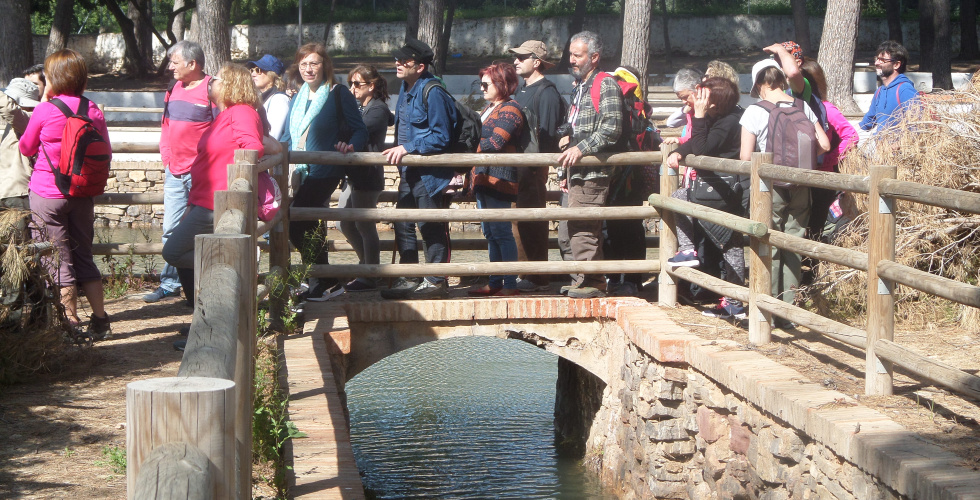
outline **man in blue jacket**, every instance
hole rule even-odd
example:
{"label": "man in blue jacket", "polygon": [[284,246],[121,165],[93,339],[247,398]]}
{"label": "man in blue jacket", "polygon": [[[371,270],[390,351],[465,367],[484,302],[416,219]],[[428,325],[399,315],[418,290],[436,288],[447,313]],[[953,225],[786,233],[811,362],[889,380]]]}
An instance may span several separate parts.
{"label": "man in blue jacket", "polygon": [[[448,152],[452,141],[452,133],[457,117],[455,105],[449,94],[439,85],[430,88],[427,97],[424,91],[427,83],[436,78],[429,70],[434,56],[431,47],[418,40],[409,40],[406,45],[394,52],[396,74],[402,81],[396,108],[395,135],[396,146],[382,152],[390,165],[399,165],[400,176],[398,208],[438,209],[448,207],[448,197],[444,194],[454,174],[453,169],[441,167],[406,166],[400,164],[406,154],[427,155]],[[450,259],[449,225],[445,222],[395,223],[395,238],[402,265],[419,263],[415,230],[416,225],[425,243],[426,263],[448,263]],[[429,277],[418,281],[401,278],[390,289],[381,291],[382,297],[389,299],[414,299],[448,297],[448,285],[445,277]]]}
{"label": "man in blue jacket", "polygon": [[908,52],[902,45],[897,42],[889,40],[879,45],[875,62],[876,73],[882,82],[882,86],[877,89],[868,111],[859,124],[862,130],[871,130],[876,127],[888,127],[895,124],[900,118],[900,109],[905,107],[908,102],[919,96],[912,81],[904,74],[907,66]]}

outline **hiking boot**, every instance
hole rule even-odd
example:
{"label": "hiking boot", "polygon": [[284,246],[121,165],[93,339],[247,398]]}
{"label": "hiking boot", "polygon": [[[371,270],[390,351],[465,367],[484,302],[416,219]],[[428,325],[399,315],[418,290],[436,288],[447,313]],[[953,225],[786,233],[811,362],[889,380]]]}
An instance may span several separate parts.
{"label": "hiking boot", "polygon": [[366,292],[375,291],[378,289],[377,285],[372,282],[367,282],[360,279],[355,279],[344,285],[344,289],[348,292]]}
{"label": "hiking boot", "polygon": [[722,319],[730,319],[741,320],[747,318],[747,312],[745,307],[740,301],[730,300],[724,296],[720,301],[719,305],[708,310],[702,311],[702,316],[711,317]]}
{"label": "hiking boot", "polygon": [[380,291],[381,297],[387,299],[403,299],[413,292],[419,287],[420,283],[418,279],[408,278],[398,278],[394,283],[391,288]]}
{"label": "hiking boot", "polygon": [[322,302],[327,301],[334,297],[338,296],[344,293],[345,289],[339,281],[335,279],[319,279],[313,278],[311,282],[309,291],[304,293],[299,296],[300,300],[305,301]]}
{"label": "hiking boot", "polygon": [[545,291],[551,287],[548,285],[539,285],[529,279],[518,279],[516,289],[522,292],[526,292]]}
{"label": "hiking boot", "polygon": [[90,321],[87,332],[89,337],[93,340],[104,340],[111,331],[110,321],[108,315],[108,314],[101,318],[93,314],[90,318]]}
{"label": "hiking boot", "polygon": [[696,250],[683,250],[685,251],[680,251],[673,257],[667,260],[668,265],[679,267],[698,267],[700,263],[697,254]]}
{"label": "hiking boot", "polygon": [[145,295],[143,297],[144,302],[149,303],[155,303],[166,298],[175,297],[180,296],[180,290],[178,289],[172,291],[166,289],[162,287],[158,287],[156,290]]}
{"label": "hiking boot", "polygon": [[415,300],[435,299],[448,298],[448,285],[445,279],[437,283],[433,283],[427,279],[423,279],[416,289],[409,293],[406,299]]}
{"label": "hiking boot", "polygon": [[611,287],[607,287],[607,290],[610,296],[618,297],[637,296],[639,295],[639,291],[637,285],[632,282],[626,281],[627,282],[618,283]]}
{"label": "hiking boot", "polygon": [[569,289],[567,293],[569,298],[597,298],[606,296],[606,292],[594,287],[583,286]]}
{"label": "hiking boot", "polygon": [[570,290],[572,290],[579,287],[579,285],[566,285],[561,287],[559,291],[560,295],[564,295],[565,296],[569,295]]}

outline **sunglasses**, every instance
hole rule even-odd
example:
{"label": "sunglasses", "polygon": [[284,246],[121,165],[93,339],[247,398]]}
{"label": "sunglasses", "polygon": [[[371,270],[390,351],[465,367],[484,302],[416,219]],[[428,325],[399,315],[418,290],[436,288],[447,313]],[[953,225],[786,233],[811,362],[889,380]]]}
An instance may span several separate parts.
{"label": "sunglasses", "polygon": [[890,63],[895,62],[895,59],[885,58],[879,57],[875,57],[875,62]]}
{"label": "sunglasses", "polygon": [[486,82],[481,82],[480,84],[480,88],[484,91],[488,90],[489,86],[493,84],[491,84]]}
{"label": "sunglasses", "polygon": [[517,59],[522,62],[530,58],[531,59],[537,59],[537,57],[533,54],[520,54],[515,56]]}
{"label": "sunglasses", "polygon": [[414,64],[414,60],[410,59],[400,59],[396,58],[395,60],[395,64],[397,65],[409,67],[413,64]]}
{"label": "sunglasses", "polygon": [[370,84],[370,82],[352,81],[348,83],[351,87],[358,88],[362,86],[365,86]]}

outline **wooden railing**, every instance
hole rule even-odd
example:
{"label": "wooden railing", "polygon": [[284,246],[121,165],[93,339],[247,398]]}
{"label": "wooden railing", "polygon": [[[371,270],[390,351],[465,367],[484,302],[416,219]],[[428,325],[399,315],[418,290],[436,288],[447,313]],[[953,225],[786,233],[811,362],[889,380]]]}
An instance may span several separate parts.
{"label": "wooden railing", "polygon": [[[770,342],[770,323],[773,315],[792,321],[843,343],[866,351],[866,395],[890,395],[893,390],[893,368],[896,367],[957,393],[973,398],[980,398],[980,378],[894,343],[894,285],[900,284],[963,304],[980,308],[980,287],[937,276],[894,262],[896,229],[895,201],[899,199],[966,212],[980,213],[980,194],[896,180],[897,167],[872,166],[868,177],[795,169],[771,164],[771,154],[755,153],[751,162],[688,155],[682,163],[693,168],[751,176],[750,214],[748,219],[671,198],[670,194],[678,187],[677,172],[662,168],[661,194],[650,196],[649,203],[661,210],[664,224],[660,240],[659,302],[663,305],[674,306],[677,296],[676,279],[682,279],[749,304],[749,342],[759,345]],[[868,273],[867,325],[864,330],[826,318],[770,296],[771,247],[778,248]],[[772,181],[790,182],[798,185],[869,194],[869,227],[868,254],[772,231]],[[744,233],[749,237],[749,287],[733,285],[694,269],[668,266],[666,261],[678,251],[674,214],[696,217]],[[664,146],[664,155],[673,151],[673,146]]]}

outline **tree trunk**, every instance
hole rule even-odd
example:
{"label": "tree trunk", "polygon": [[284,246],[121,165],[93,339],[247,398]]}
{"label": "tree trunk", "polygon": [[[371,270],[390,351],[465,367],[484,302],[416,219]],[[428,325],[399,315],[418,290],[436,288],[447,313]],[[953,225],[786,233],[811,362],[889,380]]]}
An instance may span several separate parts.
{"label": "tree trunk", "polygon": [[897,42],[901,44],[903,43],[903,36],[901,16],[901,0],[885,0],[885,7],[889,33],[889,39]]}
{"label": "tree trunk", "polygon": [[932,69],[932,64],[931,57],[933,53],[935,42],[935,35],[933,23],[934,9],[934,2],[931,0],[919,0],[919,25],[920,29],[919,66],[918,71],[925,72],[930,72]]}
{"label": "tree trunk", "polygon": [[569,67],[570,45],[570,37],[575,34],[582,31],[587,10],[587,0],[576,0],[575,8],[569,28],[569,40],[566,41],[561,58],[556,69],[560,72],[567,71]]}
{"label": "tree trunk", "polygon": [[961,0],[960,5],[960,19],[961,45],[959,59],[975,59],[980,58],[980,43],[978,43],[976,15],[977,17],[976,4],[976,0]]}
{"label": "tree trunk", "polygon": [[138,49],[139,45],[135,34],[133,21],[129,19],[116,0],[102,0],[102,4],[107,8],[119,26],[124,40],[125,49],[124,70],[128,74],[140,77],[145,76],[150,69],[141,64],[142,57]]}
{"label": "tree trunk", "polygon": [[[425,0],[420,2],[419,13],[418,39],[426,44],[431,48],[437,49],[438,48],[443,26],[443,18],[445,7],[445,0]],[[432,65],[432,69],[438,67],[441,61],[437,53]]]}
{"label": "tree trunk", "polygon": [[795,32],[795,42],[799,44],[804,54],[812,54],[813,47],[811,42],[808,16],[806,8],[806,0],[791,0]]}
{"label": "tree trunk", "polygon": [[178,12],[185,6],[185,0],[174,0],[173,11],[178,13],[174,16],[172,26],[173,40],[174,42],[183,40],[185,36],[185,32],[187,28],[186,16],[184,12]]}
{"label": "tree trunk", "polygon": [[33,38],[31,28],[31,19],[30,14],[31,0],[0,0],[0,10],[6,15],[0,16],[0,40],[4,40],[0,45],[0,86],[5,87],[10,80],[21,76],[21,72],[34,64]]}
{"label": "tree trunk", "polygon": [[205,55],[205,70],[207,74],[216,75],[223,64],[230,61],[229,9],[228,3],[223,0],[199,0],[197,10],[199,18],[199,25],[198,42],[201,46]]}
{"label": "tree trunk", "polygon": [[45,52],[45,56],[66,48],[71,32],[71,24],[73,16],[73,10],[74,0],[58,0],[56,4],[54,15],[50,29],[48,44]]}
{"label": "tree trunk", "polygon": [[437,71],[439,75],[445,74],[449,55],[449,46],[457,1],[455,0],[448,0],[445,24],[443,31],[440,37],[439,45],[435,51],[436,59],[440,61]]}
{"label": "tree trunk", "polygon": [[199,35],[200,31],[200,18],[196,6],[192,11],[190,24],[189,28],[185,33],[185,39],[193,41],[198,42],[200,37]]}
{"label": "tree trunk", "polygon": [[953,90],[951,71],[951,59],[950,0],[931,0],[933,13],[932,20],[932,25],[935,37],[932,54],[932,67],[933,89]]}
{"label": "tree trunk", "polygon": [[407,10],[406,33],[406,41],[412,39],[419,39],[419,20],[420,0],[408,0]]}
{"label": "tree trunk", "polygon": [[148,22],[150,19],[149,6],[150,8],[150,0],[130,0],[127,11],[127,17],[132,21],[136,42],[136,47],[137,51],[140,55],[138,66],[137,74],[143,76],[150,71],[153,65],[152,59],[152,25]]}
{"label": "tree trunk", "polygon": [[827,82],[827,96],[823,97],[833,103],[845,113],[859,113],[860,110],[853,98],[853,69],[855,49],[858,32],[860,8],[860,0],[829,0],[827,7],[820,47],[818,61],[824,70]]}
{"label": "tree trunk", "polygon": [[666,0],[659,0],[659,6],[662,13],[662,30],[664,41],[665,61],[665,69],[663,73],[667,73],[671,71],[673,66],[672,61],[672,50],[670,42],[668,26],[669,17],[666,4]]}
{"label": "tree trunk", "polygon": [[640,81],[640,89],[645,99],[647,89],[648,71],[650,47],[650,36],[651,30],[650,23],[652,7],[652,0],[626,0],[623,9],[624,17],[623,28],[623,42],[621,56],[621,64],[633,66],[640,73],[636,75]]}

